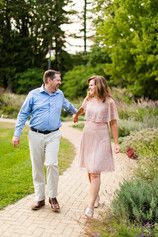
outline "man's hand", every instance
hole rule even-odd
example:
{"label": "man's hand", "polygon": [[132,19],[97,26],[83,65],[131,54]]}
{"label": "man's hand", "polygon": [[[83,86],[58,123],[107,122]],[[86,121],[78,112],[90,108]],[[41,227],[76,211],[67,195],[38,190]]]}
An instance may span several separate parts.
{"label": "man's hand", "polygon": [[18,146],[20,142],[20,138],[19,137],[15,137],[15,135],[12,139],[12,143],[14,147]]}
{"label": "man's hand", "polygon": [[74,114],[73,117],[73,122],[76,123],[78,122],[78,118],[77,114]]}

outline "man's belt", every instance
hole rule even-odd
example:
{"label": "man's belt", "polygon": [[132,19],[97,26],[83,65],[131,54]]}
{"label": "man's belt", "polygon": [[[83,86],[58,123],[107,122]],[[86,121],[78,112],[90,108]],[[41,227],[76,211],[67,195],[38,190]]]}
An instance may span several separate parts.
{"label": "man's belt", "polygon": [[31,130],[38,133],[44,134],[48,134],[56,131],[60,129],[58,128],[54,130],[49,131],[49,130],[42,131],[34,128],[32,127],[30,127]]}

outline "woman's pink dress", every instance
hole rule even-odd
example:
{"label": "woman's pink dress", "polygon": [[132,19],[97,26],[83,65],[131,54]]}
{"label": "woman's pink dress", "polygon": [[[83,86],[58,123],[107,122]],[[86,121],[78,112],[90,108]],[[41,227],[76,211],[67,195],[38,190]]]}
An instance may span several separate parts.
{"label": "woman's pink dress", "polygon": [[89,173],[99,173],[103,171],[114,171],[114,163],[112,153],[111,142],[109,134],[109,127],[108,123],[112,120],[118,120],[118,115],[116,105],[114,101],[111,97],[108,97],[105,102],[103,102],[95,98],[89,99],[90,100],[85,99],[81,107],[85,110],[85,118],[86,120],[81,141],[79,157],[78,161],[81,168],[86,168]]}

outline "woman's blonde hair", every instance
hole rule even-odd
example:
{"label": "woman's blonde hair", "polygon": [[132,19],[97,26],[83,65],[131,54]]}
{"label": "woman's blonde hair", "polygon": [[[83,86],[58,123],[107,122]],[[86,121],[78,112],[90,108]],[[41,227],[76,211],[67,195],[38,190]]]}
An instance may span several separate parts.
{"label": "woman's blonde hair", "polygon": [[[91,77],[88,80],[88,85],[90,81],[93,80],[94,80],[94,84],[96,85],[96,94],[97,98],[102,100],[104,103],[107,97],[111,97],[110,96],[106,80],[103,76],[95,75]],[[89,99],[93,96],[90,96],[89,91],[87,94],[87,97],[85,98]]]}

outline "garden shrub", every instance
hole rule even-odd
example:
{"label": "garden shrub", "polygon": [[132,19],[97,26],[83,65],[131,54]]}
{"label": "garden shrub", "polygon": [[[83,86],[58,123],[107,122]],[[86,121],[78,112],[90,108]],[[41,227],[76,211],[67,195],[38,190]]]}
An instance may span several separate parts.
{"label": "garden shrub", "polygon": [[[144,124],[150,124],[149,127],[156,127],[151,123],[150,121],[150,117],[154,118],[157,117],[158,119],[158,102],[156,101],[152,101],[140,100],[142,101],[137,103],[133,101],[131,104],[123,103],[125,102],[121,101],[119,103],[118,109],[119,113],[119,117],[122,119],[126,119],[124,120],[130,119],[141,122],[146,123]],[[158,122],[155,121],[157,127],[158,126]],[[147,127],[149,126],[145,125],[145,127]],[[150,116],[149,115],[150,113]]]}
{"label": "garden shrub", "polygon": [[1,111],[1,116],[5,118],[16,118],[19,111],[19,108],[15,108],[11,106],[5,106],[7,107],[3,107]]}
{"label": "garden shrub", "polygon": [[139,158],[146,158],[148,159],[152,157],[158,157],[158,129],[148,128],[149,129],[144,129],[140,131],[135,132],[131,132],[130,136],[128,136],[122,140],[121,149],[125,152],[127,147],[131,147],[134,148]]}
{"label": "garden shrub", "polygon": [[155,227],[153,230],[150,225],[146,226],[142,226],[138,224],[134,224],[129,222],[129,221],[121,219],[111,213],[111,210],[105,210],[104,212],[100,213],[100,219],[97,220],[97,219],[91,221],[88,226],[86,226],[85,232],[90,235],[87,236],[111,237],[156,237],[157,229],[155,223]]}
{"label": "garden shrub", "polygon": [[131,223],[136,223],[144,225],[149,224],[153,224],[158,222],[158,179],[155,179],[150,183],[140,180],[133,180],[124,182],[121,186],[119,191],[116,192],[112,205],[113,212],[118,218],[133,222]]}
{"label": "garden shrub", "polygon": [[18,94],[26,94],[31,90],[41,86],[43,82],[43,70],[38,68],[31,68],[33,69],[28,69],[27,71],[20,73],[16,74],[15,79],[16,77],[16,84],[15,82],[16,88],[13,90]]}
{"label": "garden shrub", "polygon": [[130,105],[130,104],[134,103],[133,95],[132,94],[128,92],[126,88],[112,87],[111,86],[110,93],[112,96],[117,102],[117,103],[121,103]]}
{"label": "garden shrub", "polygon": [[143,117],[143,121],[142,124],[143,122],[143,127],[146,128],[158,128],[158,115],[153,115],[149,109],[148,112],[149,114]]}
{"label": "garden shrub", "polygon": [[146,111],[145,109],[138,109],[138,107],[136,103],[135,103],[131,105],[130,106],[126,104],[121,104],[120,102],[118,109],[119,113],[119,117],[122,119],[123,119],[127,120],[132,118],[133,120],[142,122],[143,120],[144,115],[145,117]]}
{"label": "garden shrub", "polygon": [[141,130],[141,129],[143,125],[143,124],[137,121],[131,120],[133,119],[125,120],[121,120],[120,118],[119,123],[119,127],[118,125],[119,131],[119,137],[122,137],[130,135],[131,132],[137,130]]}
{"label": "garden shrub", "polygon": [[17,95],[10,93],[6,93],[0,96],[0,107],[1,107],[0,111],[0,115],[1,117],[16,118],[20,108],[26,97],[27,96],[21,95]]}
{"label": "garden shrub", "polygon": [[158,156],[156,157],[150,157],[149,159],[147,158],[143,158],[139,160],[138,161],[138,165],[136,169],[135,168],[134,173],[135,177],[139,178],[143,180],[145,180],[149,182],[151,182],[154,178],[158,177]]}

